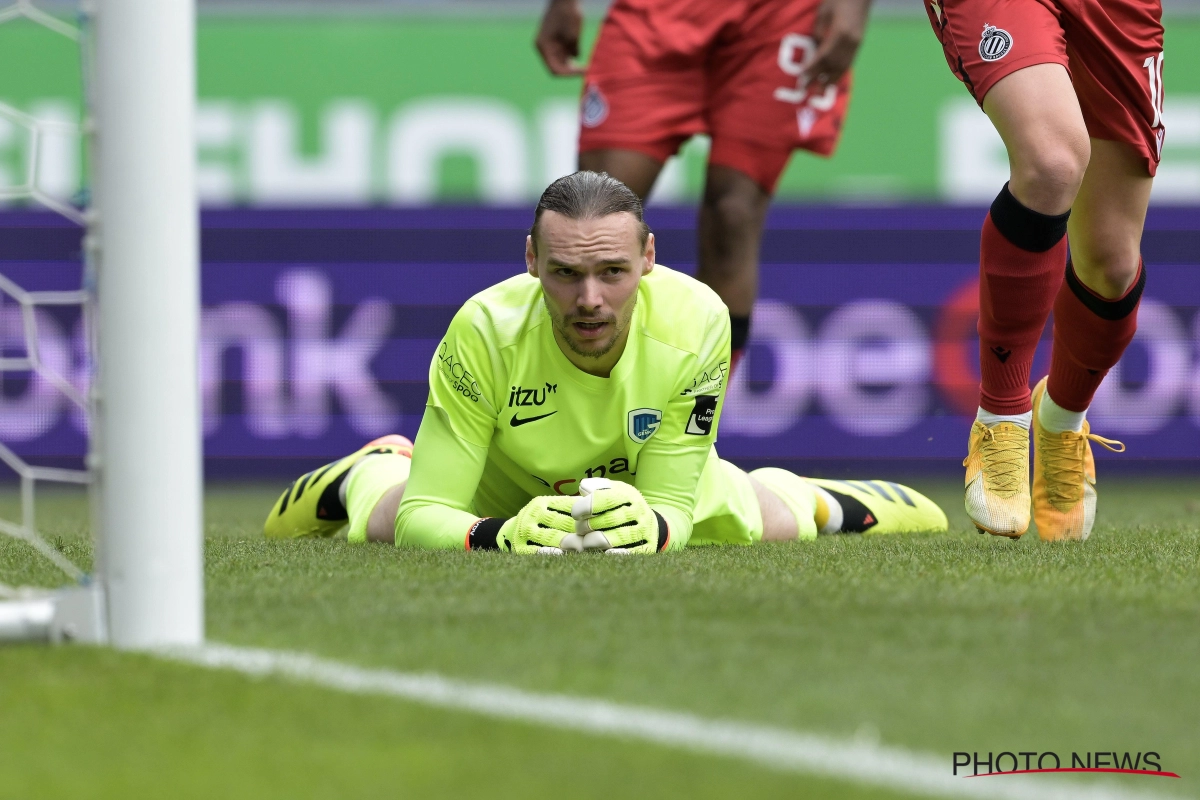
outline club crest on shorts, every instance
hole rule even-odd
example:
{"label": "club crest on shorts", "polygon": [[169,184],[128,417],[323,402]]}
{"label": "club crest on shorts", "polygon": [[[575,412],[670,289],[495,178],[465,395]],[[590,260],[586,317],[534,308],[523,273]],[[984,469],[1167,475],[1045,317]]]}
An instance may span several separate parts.
{"label": "club crest on shorts", "polygon": [[984,61],[992,62],[1001,59],[1010,51],[1013,41],[1011,34],[1005,30],[985,24],[978,50],[981,57]]}
{"label": "club crest on shorts", "polygon": [[581,104],[581,123],[584,127],[593,128],[599,125],[605,121],[609,112],[609,105],[599,87],[594,84],[588,84]]}
{"label": "club crest on shorts", "polygon": [[662,419],[662,412],[656,409],[648,408],[639,408],[628,412],[627,427],[629,437],[639,443],[644,443],[658,430]]}

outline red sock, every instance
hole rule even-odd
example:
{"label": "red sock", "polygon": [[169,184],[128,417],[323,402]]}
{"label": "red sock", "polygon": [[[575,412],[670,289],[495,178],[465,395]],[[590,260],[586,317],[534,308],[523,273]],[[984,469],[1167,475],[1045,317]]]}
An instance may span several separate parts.
{"label": "red sock", "polygon": [[1057,404],[1068,411],[1082,412],[1088,408],[1105,375],[1118,361],[1136,332],[1137,311],[1146,281],[1144,265],[1139,263],[1137,278],[1124,295],[1114,300],[1102,298],[1079,281],[1069,261],[1065,280],[1056,297],[1054,308],[1054,338],[1047,391]]}
{"label": "red sock", "polygon": [[1031,410],[1029,380],[1034,354],[1060,285],[1067,256],[1066,225],[1069,212],[1055,216],[1041,214],[1023,206],[1012,196],[1006,184],[992,205],[981,234],[979,331],[981,377],[980,406],[991,413],[1009,415],[1025,413]]}

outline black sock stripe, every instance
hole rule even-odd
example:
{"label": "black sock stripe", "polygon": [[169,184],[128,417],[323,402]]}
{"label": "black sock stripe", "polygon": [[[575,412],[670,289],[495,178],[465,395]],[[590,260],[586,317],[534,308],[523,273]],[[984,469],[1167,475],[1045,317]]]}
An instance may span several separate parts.
{"label": "black sock stripe", "polygon": [[990,216],[993,224],[1002,235],[1018,248],[1032,252],[1046,252],[1065,237],[1070,210],[1060,215],[1046,215],[1025,207],[1012,195],[1007,181],[990,207]]}
{"label": "black sock stripe", "polygon": [[1121,320],[1133,313],[1141,299],[1146,283],[1146,270],[1144,264],[1140,266],[1139,275],[1133,287],[1121,298],[1114,300],[1108,300],[1098,297],[1082,284],[1075,272],[1072,261],[1068,259],[1065,276],[1067,284],[1071,291],[1088,310],[1105,320],[1112,321]]}

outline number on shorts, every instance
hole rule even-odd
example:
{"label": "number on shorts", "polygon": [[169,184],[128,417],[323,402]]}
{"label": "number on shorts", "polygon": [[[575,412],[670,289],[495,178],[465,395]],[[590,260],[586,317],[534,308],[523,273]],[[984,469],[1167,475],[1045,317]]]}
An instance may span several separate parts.
{"label": "number on shorts", "polygon": [[809,96],[806,82],[802,77],[805,66],[815,53],[816,45],[811,37],[790,32],[781,41],[778,57],[778,65],[786,74],[796,77],[795,87],[781,87],[774,90],[774,99],[795,104],[801,104],[807,100],[807,104],[818,111],[827,111],[834,107],[837,96],[837,85],[829,85],[823,94],[816,96]]}
{"label": "number on shorts", "polygon": [[1149,88],[1153,114],[1152,128],[1158,128],[1162,126],[1163,90],[1163,81],[1162,74],[1164,53],[1160,52],[1157,57],[1151,56],[1145,59],[1143,66],[1148,70]]}

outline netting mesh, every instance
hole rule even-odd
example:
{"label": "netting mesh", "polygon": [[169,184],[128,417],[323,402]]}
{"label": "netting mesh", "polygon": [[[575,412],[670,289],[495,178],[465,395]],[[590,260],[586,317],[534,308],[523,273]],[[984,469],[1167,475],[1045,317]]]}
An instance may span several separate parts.
{"label": "netting mesh", "polygon": [[[93,245],[91,236],[84,236],[84,263],[81,288],[73,291],[28,291],[5,275],[0,274],[0,296],[16,303],[20,310],[23,352],[17,356],[0,353],[0,380],[12,373],[36,375],[59,391],[69,401],[90,417],[90,399],[65,376],[56,371],[42,356],[38,333],[39,309],[52,306],[78,305],[82,308],[88,364],[94,363],[92,312],[94,301],[91,260]],[[20,519],[0,519],[0,533],[25,542],[74,580],[84,582],[87,576],[39,533],[36,518],[36,491],[38,483],[45,482],[85,485],[92,482],[91,469],[70,469],[33,465],[4,442],[0,441],[0,460],[17,475],[20,488]],[[0,100],[0,117],[26,135],[26,166],[21,183],[0,187],[0,200],[27,202],[45,207],[82,226],[87,224],[89,213],[44,191],[41,187],[41,148],[47,136],[64,133],[79,134],[78,127],[60,122],[41,120]],[[22,19],[78,42],[85,41],[82,26],[86,17],[81,13],[79,28],[41,10],[30,0],[17,0],[0,8],[0,25]],[[28,596],[29,591],[0,582],[0,598]]]}
{"label": "netting mesh", "polygon": [[32,0],[16,0],[15,2],[0,8],[0,24],[16,19],[24,18],[75,41],[80,41],[82,37],[80,28],[65,22],[39,9]]}

